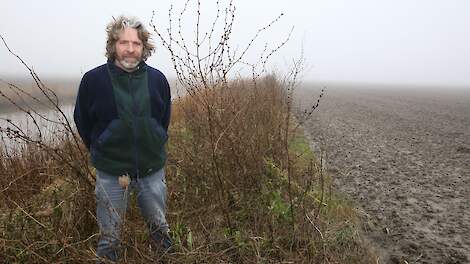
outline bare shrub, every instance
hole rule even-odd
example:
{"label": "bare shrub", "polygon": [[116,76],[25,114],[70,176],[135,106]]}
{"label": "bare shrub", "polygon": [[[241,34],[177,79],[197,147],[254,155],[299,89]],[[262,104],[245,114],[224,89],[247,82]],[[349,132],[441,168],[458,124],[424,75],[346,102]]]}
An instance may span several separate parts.
{"label": "bare shrub", "polygon": [[[188,0],[176,19],[171,8],[169,14],[170,26],[176,20],[177,26],[161,31],[152,23],[154,30],[171,55],[180,85],[185,89],[186,95],[174,101],[168,148],[169,152],[166,170],[169,194],[169,221],[177,253],[160,256],[149,246],[148,237],[143,223],[134,205],[126,216],[122,238],[124,263],[144,263],[162,259],[168,263],[274,263],[286,261],[297,263],[369,263],[369,255],[359,242],[357,231],[357,219],[351,207],[331,193],[329,178],[325,175],[300,130],[292,113],[292,95],[304,60],[295,61],[292,71],[283,76],[267,73],[266,66],[269,58],[289,40],[290,32],[286,33],[286,39],[270,48],[266,45],[257,62],[249,63],[243,57],[263,31],[270,29],[280,18],[282,14],[260,29],[240,52],[235,52],[229,43],[235,17],[235,8],[231,0],[224,6],[217,0],[218,11],[209,32],[200,32],[200,2]],[[30,118],[35,132],[26,132],[12,120],[4,120],[8,126],[2,126],[2,135],[23,144],[17,153],[9,152],[5,143],[0,162],[2,176],[0,198],[10,201],[0,217],[0,258],[8,262],[44,263],[49,262],[83,263],[96,260],[94,249],[97,236],[94,216],[93,173],[88,164],[87,156],[54,93],[43,84],[35,73],[17,56],[32,76],[44,98],[38,99],[11,83],[7,86],[24,98],[43,104],[54,112],[57,118],[53,120],[28,106],[28,101],[21,103],[10,96],[1,94]],[[191,2],[197,5],[194,44],[189,44],[180,33],[182,17],[187,14],[187,7]],[[247,66],[251,74],[246,79],[232,73],[239,66]],[[41,122],[56,125],[57,129],[47,136],[42,134]],[[131,197],[131,203],[136,204],[135,197]]]}
{"label": "bare shrub", "polygon": [[[0,134],[2,141],[0,149],[0,199],[5,202],[0,205],[1,212],[0,219],[1,242],[0,259],[8,262],[22,262],[33,263],[59,259],[68,259],[70,253],[81,254],[69,245],[83,243],[96,232],[94,217],[90,210],[93,206],[93,191],[94,177],[88,165],[87,155],[66,112],[62,109],[59,99],[54,91],[46,86],[32,68],[9,48],[4,38],[0,35],[4,45],[11,54],[16,57],[29,73],[36,86],[36,90],[19,86],[1,79],[3,86],[0,92],[0,96],[10,109],[14,109],[24,117],[16,119],[0,117]],[[57,185],[51,192],[52,185]]]}

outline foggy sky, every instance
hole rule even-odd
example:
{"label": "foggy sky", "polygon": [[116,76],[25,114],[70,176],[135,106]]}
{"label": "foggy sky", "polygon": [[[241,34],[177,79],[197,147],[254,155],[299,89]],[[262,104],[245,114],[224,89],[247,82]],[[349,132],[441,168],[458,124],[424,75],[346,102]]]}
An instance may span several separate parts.
{"label": "foggy sky", "polygon": [[[260,0],[256,1],[240,0],[234,2],[237,8],[233,40],[241,48],[245,46],[256,31],[281,13],[285,14],[279,22],[261,36],[259,43],[248,56],[247,61],[255,61],[265,42],[272,46],[280,43],[288,34],[293,25],[294,29],[290,40],[271,61],[270,68],[284,71],[291,60],[300,56],[302,48],[309,67],[303,73],[302,78],[307,81],[366,82],[372,83],[470,86],[470,0],[355,0],[305,0],[278,1]],[[167,24],[168,10],[171,0],[149,1],[115,1],[68,1],[50,0],[36,1],[16,0],[1,2],[0,32],[6,39],[11,48],[42,76],[63,76],[79,78],[86,71],[105,62],[104,50],[105,42],[105,26],[112,18],[121,14],[136,15],[147,25],[155,9],[157,13],[156,22],[164,28]],[[6,50],[2,44],[0,48],[0,78],[11,75],[26,75],[26,71]],[[168,55],[157,38],[154,38],[158,51],[148,60],[149,64],[162,70],[169,78],[174,77],[173,67]],[[215,11],[215,1],[201,0],[203,7],[203,17],[213,15]],[[190,34],[194,27],[194,22],[187,18],[183,26]],[[175,10],[180,10],[184,1],[175,1]]]}

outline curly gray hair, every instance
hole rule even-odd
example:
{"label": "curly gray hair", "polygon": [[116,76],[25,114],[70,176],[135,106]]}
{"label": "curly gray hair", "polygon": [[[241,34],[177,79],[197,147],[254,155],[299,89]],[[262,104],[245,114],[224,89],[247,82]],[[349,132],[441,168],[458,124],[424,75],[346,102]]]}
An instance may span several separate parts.
{"label": "curly gray hair", "polygon": [[151,56],[155,49],[155,47],[150,41],[150,34],[141,22],[134,17],[126,17],[122,15],[117,18],[118,19],[113,19],[106,27],[107,36],[106,47],[106,57],[110,60],[114,61],[116,57],[116,52],[115,45],[119,38],[119,34],[123,29],[127,27],[131,28],[136,29],[139,37],[143,44],[143,51],[142,58],[144,61]]}

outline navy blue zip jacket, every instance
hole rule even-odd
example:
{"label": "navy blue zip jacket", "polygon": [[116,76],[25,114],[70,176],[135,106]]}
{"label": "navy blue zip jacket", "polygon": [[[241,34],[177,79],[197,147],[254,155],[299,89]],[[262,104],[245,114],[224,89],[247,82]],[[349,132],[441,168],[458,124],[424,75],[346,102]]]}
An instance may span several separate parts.
{"label": "navy blue zip jacket", "polygon": [[74,120],[81,138],[91,154],[91,162],[97,169],[116,176],[127,174],[133,177],[144,177],[164,167],[166,156],[165,145],[168,137],[167,133],[171,110],[171,98],[169,85],[164,75],[159,71],[141,62],[136,71],[129,73],[119,68],[113,62],[109,62],[85,73],[80,84],[74,112]]}

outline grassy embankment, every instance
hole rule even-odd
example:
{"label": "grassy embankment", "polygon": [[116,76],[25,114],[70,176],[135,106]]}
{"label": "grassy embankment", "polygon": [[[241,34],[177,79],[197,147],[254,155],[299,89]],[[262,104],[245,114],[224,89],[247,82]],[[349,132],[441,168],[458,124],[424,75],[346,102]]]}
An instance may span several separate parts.
{"label": "grassy embankment", "polygon": [[[168,148],[169,156],[166,171],[168,190],[168,217],[177,252],[162,257],[169,263],[373,263],[372,256],[361,243],[358,228],[358,218],[351,204],[331,190],[329,177],[321,169],[301,131],[292,131],[292,119],[286,111],[288,98],[282,85],[275,78],[269,77],[258,81],[256,87],[251,82],[240,80],[231,82],[228,88],[204,90],[174,101]],[[93,187],[81,175],[87,171],[82,166],[79,171],[70,167],[78,164],[79,150],[70,139],[50,138],[46,144],[53,147],[48,150],[30,144],[24,145],[18,153],[2,153],[0,164],[0,200],[5,201],[1,204],[0,229],[0,260],[6,263],[84,263],[93,261],[98,232],[95,220]],[[146,263],[157,257],[149,246],[147,232],[136,208],[134,196],[127,214],[123,235],[123,263]],[[66,151],[67,155],[62,161],[50,153],[51,149]]]}

